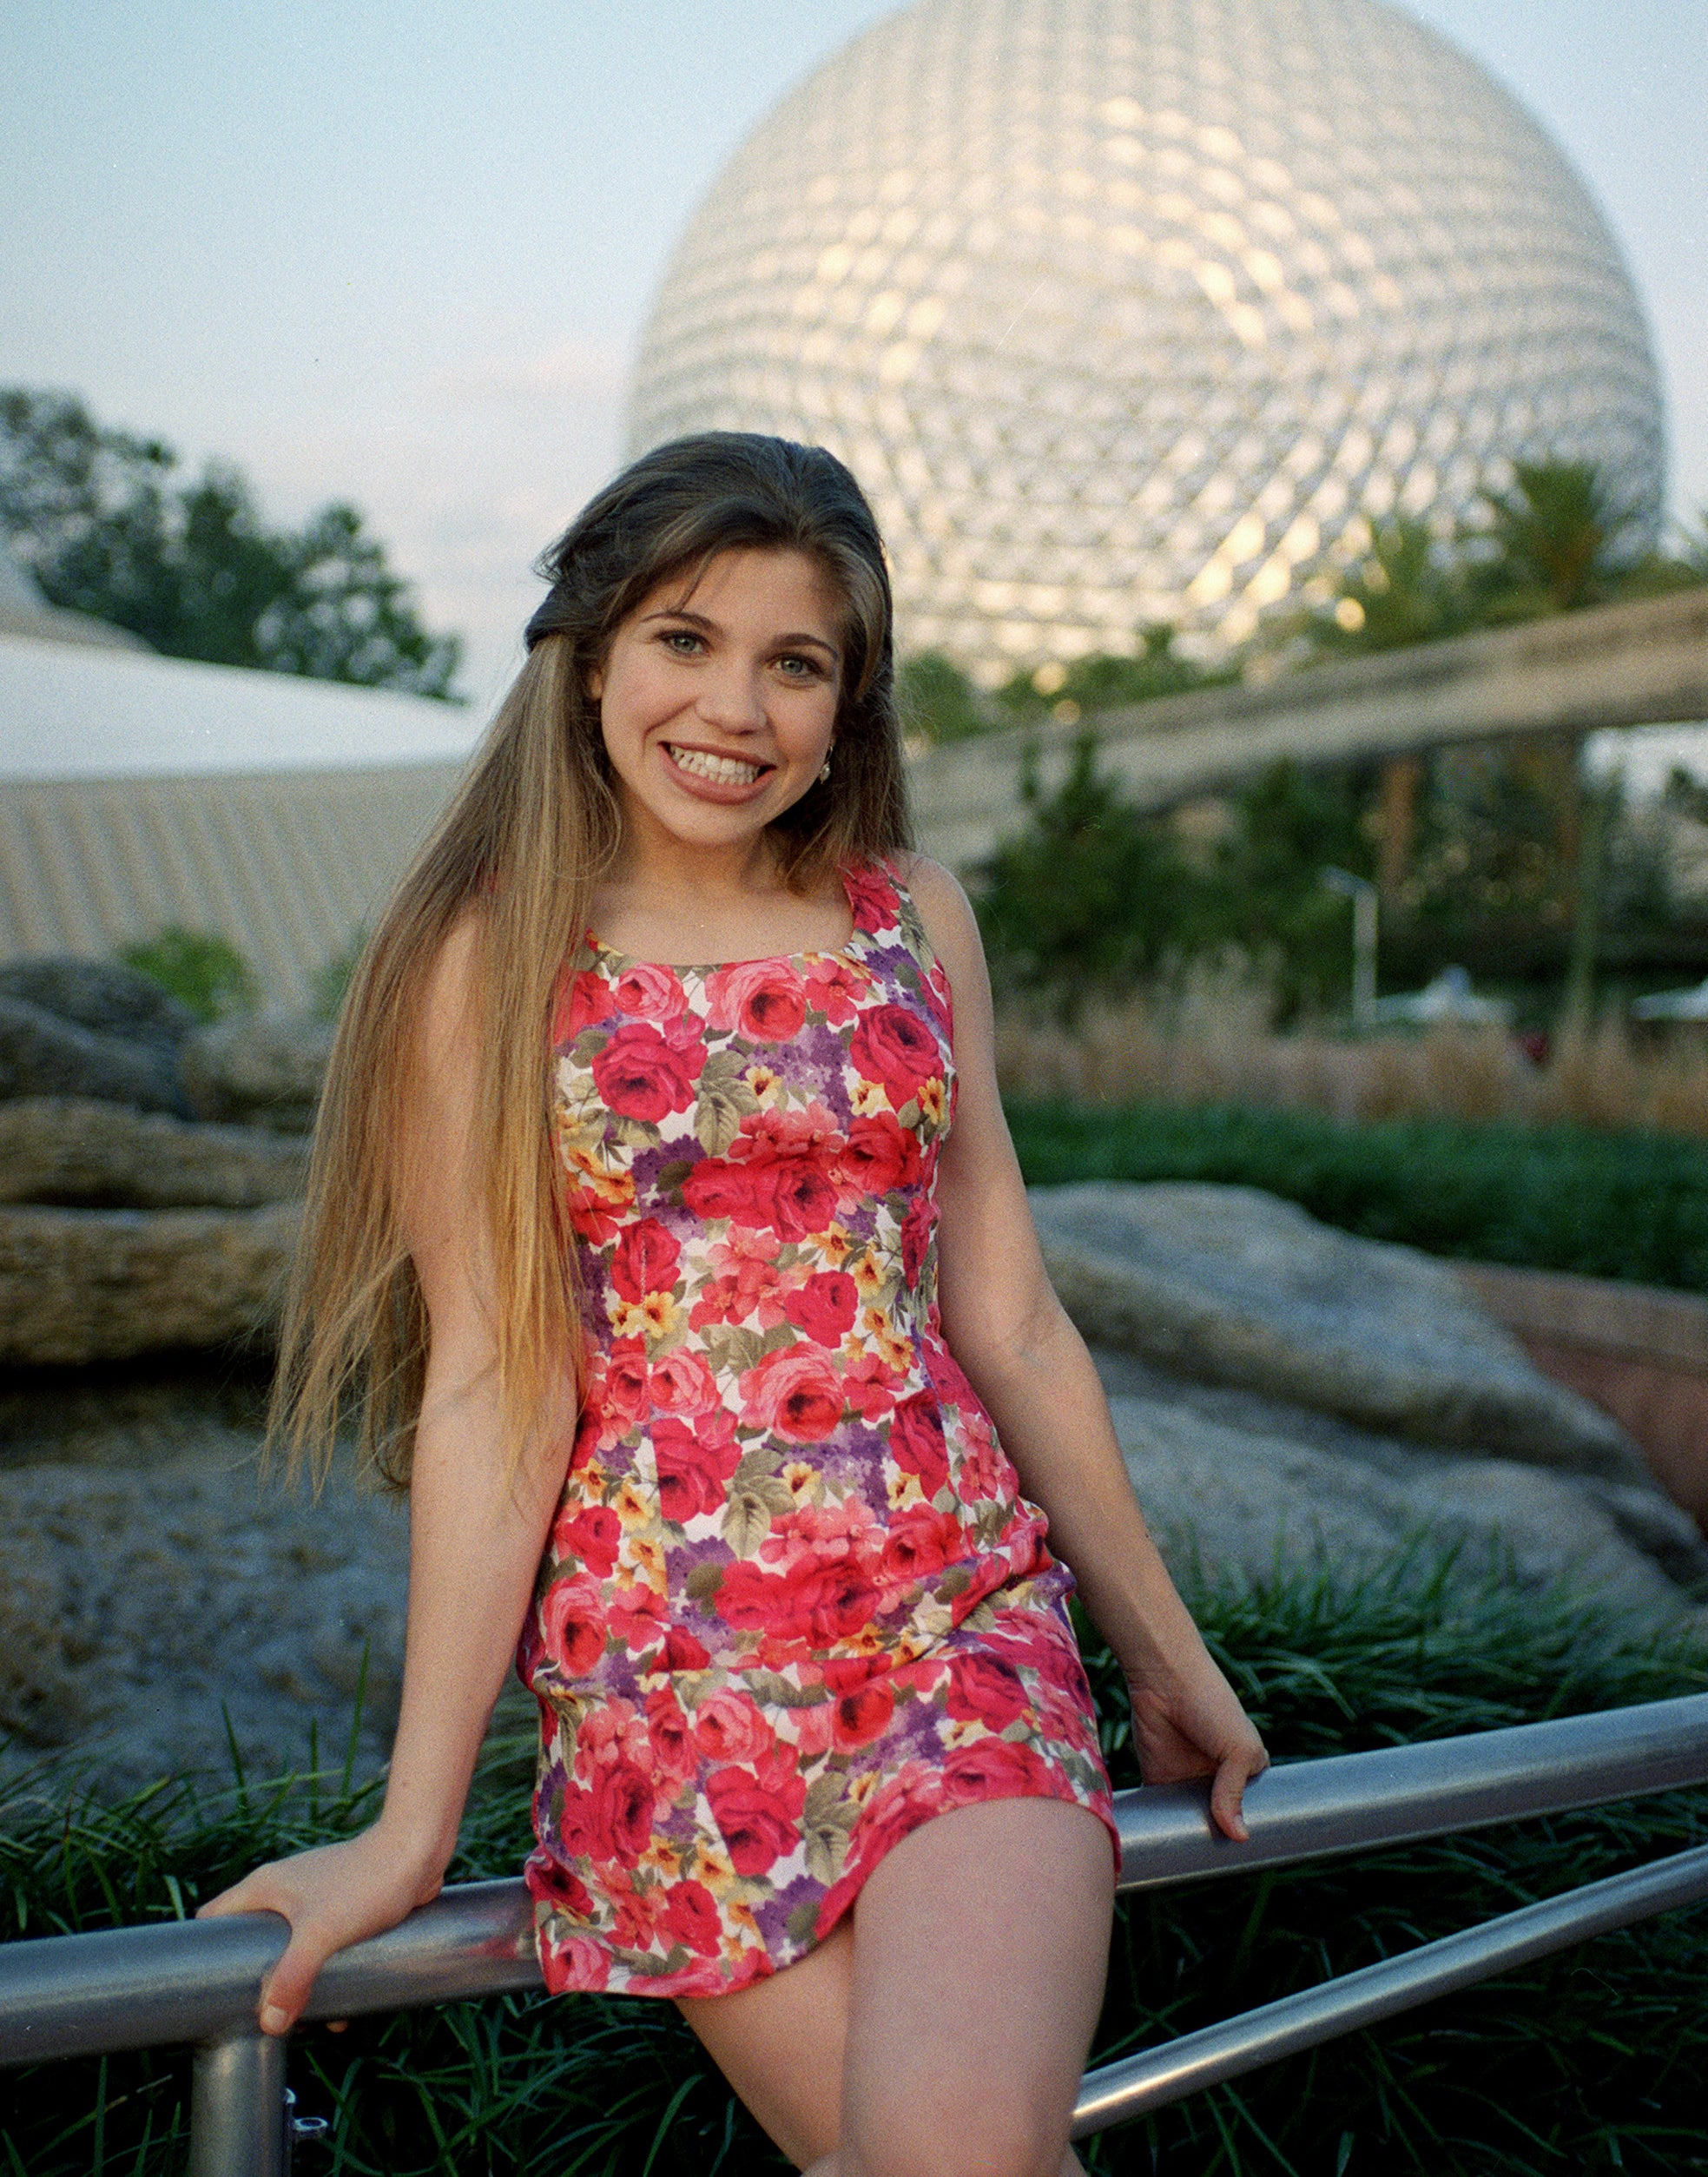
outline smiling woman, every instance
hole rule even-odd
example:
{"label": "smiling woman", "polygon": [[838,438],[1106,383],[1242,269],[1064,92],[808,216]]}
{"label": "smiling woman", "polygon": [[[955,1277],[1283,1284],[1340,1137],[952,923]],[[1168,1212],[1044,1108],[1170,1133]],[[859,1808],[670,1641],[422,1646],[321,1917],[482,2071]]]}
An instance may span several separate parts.
{"label": "smiling woman", "polygon": [[[604,935],[641,953],[682,940],[679,899],[669,900],[665,929],[632,880],[657,852],[716,855],[797,803],[814,784],[826,784],[840,699],[841,646],[837,597],[817,562],[799,551],[745,549],[722,552],[701,571],[685,596],[679,579],[663,584],[616,633],[603,670],[589,676],[590,693],[599,705],[603,746],[623,810],[630,883],[603,884],[595,908]],[[821,902],[805,901],[781,919],[808,925]],[[838,898],[829,908],[843,935],[847,925]]]}
{"label": "smiling woman", "polygon": [[258,1870],[208,1909],[282,1912],[293,1936],[263,1995],[262,2027],[287,2031],[329,1952],[399,1919],[442,1881],[487,1716],[512,1656],[542,1714],[529,1884],[547,1986],[673,1998],[772,2137],[819,2177],[1058,2177],[1105,1966],[1116,1840],[1093,1710],[1066,1607],[1075,1584],[1126,1666],[1146,1776],[1211,1775],[1214,1817],[1230,1836],[1264,1751],[1175,1594],[1133,1501],[1094,1368],[1046,1279],[996,1091],[990,995],[969,908],[949,875],[907,851],[883,549],[859,486],[825,451],[716,433],[659,449],[609,485],[547,557],[554,587],[529,628],[531,656],[453,808],[382,923],[353,982],[323,1100],[302,1252],[283,1338],[278,1419],[293,1444],[329,1442],[346,1389],[357,1390],[370,1452],[412,1491],[409,1632],[399,1732],[381,1818],[362,1836]]}

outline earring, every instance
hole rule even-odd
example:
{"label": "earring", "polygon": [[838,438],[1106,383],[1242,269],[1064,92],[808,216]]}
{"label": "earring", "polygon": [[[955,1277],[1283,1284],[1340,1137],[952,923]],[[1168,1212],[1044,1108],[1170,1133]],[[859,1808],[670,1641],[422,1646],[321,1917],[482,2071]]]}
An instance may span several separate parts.
{"label": "earring", "polygon": [[831,760],[828,752],[817,776],[817,782],[823,783],[828,782],[831,775]]}

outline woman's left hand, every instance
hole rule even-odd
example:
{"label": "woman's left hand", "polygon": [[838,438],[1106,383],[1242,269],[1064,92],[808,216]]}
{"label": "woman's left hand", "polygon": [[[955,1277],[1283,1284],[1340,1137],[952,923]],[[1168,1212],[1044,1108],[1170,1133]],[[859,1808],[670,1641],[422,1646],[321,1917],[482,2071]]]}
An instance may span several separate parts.
{"label": "woman's left hand", "polygon": [[1229,1682],[1198,1640],[1190,1653],[1125,1671],[1131,1706],[1133,1740],[1144,1783],[1153,1785],[1211,1775],[1210,1812],[1217,1825],[1229,1838],[1246,1842],[1249,1833],[1242,1812],[1246,1784],[1269,1765],[1269,1754]]}

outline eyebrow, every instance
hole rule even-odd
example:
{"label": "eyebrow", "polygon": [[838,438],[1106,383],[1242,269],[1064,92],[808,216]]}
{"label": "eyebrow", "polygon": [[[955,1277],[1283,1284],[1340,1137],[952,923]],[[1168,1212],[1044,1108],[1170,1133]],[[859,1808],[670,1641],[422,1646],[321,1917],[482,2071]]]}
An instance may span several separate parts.
{"label": "eyebrow", "polygon": [[[685,608],[666,608],[642,617],[643,623],[660,619],[669,619],[689,622],[696,628],[713,632],[721,632],[718,623],[706,616]],[[779,647],[810,646],[823,650],[834,660],[839,659],[840,654],[835,646],[808,632],[800,631],[785,633],[775,638]]]}

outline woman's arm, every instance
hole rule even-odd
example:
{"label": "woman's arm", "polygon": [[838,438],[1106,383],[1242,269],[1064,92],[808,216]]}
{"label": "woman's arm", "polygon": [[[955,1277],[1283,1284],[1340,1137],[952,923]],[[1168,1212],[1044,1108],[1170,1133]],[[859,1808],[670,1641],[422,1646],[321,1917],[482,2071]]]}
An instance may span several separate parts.
{"label": "woman's arm", "polygon": [[1147,1783],[1213,1773],[1212,1813],[1227,1835],[1243,1837],[1241,1802],[1245,1783],[1268,1763],[1260,1738],[1206,1650],[1147,1530],[1127,1474],[1100,1382],[1085,1345],[1055,1296],[1042,1260],[996,1085],[992,1000],[975,920],[958,882],[938,865],[921,860],[910,873],[910,887],[953,992],[959,1090],[955,1121],[940,1163],[940,1291],[946,1337],[957,1359],[991,1412],[1028,1494],[1048,1515],[1052,1547],[1072,1569],[1085,1606],[1124,1669],[1132,1694],[1137,1749]]}
{"label": "woman's arm", "polygon": [[565,1467],[570,1413],[514,1461],[498,1388],[487,1252],[472,1152],[479,1015],[473,1001],[473,930],[465,924],[448,939],[430,980],[419,1039],[408,1162],[413,1174],[404,1222],[432,1326],[429,1360],[412,1475],[409,1600],[401,1708],[382,1811],[372,1827],[356,1837],[263,1866],[201,1909],[204,1914],[274,1910],[291,1922],[291,1942],[264,1988],[260,2022],[267,2032],[286,2032],[300,2011],[321,1964],[334,1950],[392,1925],[438,1893],[452,1852],[478,1746],[514,1652]]}

